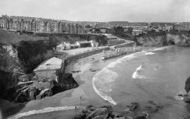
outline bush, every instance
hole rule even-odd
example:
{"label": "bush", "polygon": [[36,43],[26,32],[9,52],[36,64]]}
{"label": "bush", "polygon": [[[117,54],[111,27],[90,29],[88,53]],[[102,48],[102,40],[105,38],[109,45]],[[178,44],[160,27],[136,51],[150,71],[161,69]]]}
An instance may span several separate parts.
{"label": "bush", "polygon": [[56,40],[55,40],[52,38],[51,38],[47,41],[43,40],[33,41],[21,41],[17,47],[18,55],[19,60],[22,66],[22,67],[26,73],[31,73],[33,70],[35,68],[42,62],[45,60],[54,56],[54,52],[53,50],[56,46]]}

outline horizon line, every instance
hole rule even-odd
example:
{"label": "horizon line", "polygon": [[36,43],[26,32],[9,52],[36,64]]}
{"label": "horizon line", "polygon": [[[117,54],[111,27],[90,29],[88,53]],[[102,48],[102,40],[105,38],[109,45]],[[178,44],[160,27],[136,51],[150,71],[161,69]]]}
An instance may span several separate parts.
{"label": "horizon line", "polygon": [[96,23],[94,22],[98,23],[102,23],[117,22],[121,22],[136,23],[190,23],[190,21],[170,21],[172,22],[168,21],[135,21],[121,20],[117,20],[103,21],[99,21],[85,20],[75,20],[61,19],[57,18],[45,17],[31,16],[27,16],[17,15],[19,16],[13,15],[1,14],[0,16],[3,17],[3,16],[14,17],[26,17],[33,18],[46,19],[50,20],[63,21],[78,22],[91,22]]}

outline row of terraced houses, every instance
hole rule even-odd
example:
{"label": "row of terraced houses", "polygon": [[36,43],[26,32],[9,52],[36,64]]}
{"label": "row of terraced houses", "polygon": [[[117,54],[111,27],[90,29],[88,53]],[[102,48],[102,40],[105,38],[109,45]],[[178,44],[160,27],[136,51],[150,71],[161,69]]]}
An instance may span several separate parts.
{"label": "row of terraced houses", "polygon": [[0,17],[0,28],[3,29],[13,31],[24,31],[28,32],[45,33],[65,33],[76,34],[80,34],[85,33],[85,31],[84,26],[81,25],[74,22],[65,21],[59,20],[46,19],[42,18],[26,17],[14,16],[10,16],[2,15],[4,16]]}

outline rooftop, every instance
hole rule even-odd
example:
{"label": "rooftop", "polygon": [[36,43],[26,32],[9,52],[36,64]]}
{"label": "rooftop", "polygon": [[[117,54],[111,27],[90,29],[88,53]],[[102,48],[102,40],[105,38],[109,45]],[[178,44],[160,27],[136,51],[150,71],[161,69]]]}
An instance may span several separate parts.
{"label": "rooftop", "polygon": [[56,58],[57,57],[53,57],[49,59],[44,62],[37,67],[34,71],[37,72],[35,71],[49,70],[53,70],[60,69],[62,64],[62,59]]}

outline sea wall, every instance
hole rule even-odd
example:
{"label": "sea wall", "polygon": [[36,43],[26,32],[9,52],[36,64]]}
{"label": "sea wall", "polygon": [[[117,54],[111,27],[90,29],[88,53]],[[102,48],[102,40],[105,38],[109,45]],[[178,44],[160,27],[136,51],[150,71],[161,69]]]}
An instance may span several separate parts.
{"label": "sea wall", "polygon": [[135,45],[135,42],[130,42],[132,43],[124,43],[113,46],[115,48],[130,47],[132,46]]}
{"label": "sea wall", "polygon": [[103,47],[101,48],[93,49],[93,50],[81,53],[76,55],[70,56],[65,59],[66,60],[66,64],[70,63],[70,62],[78,60],[78,59],[87,57],[92,55],[95,54],[99,53],[105,50],[108,50],[110,48],[108,47]]}

